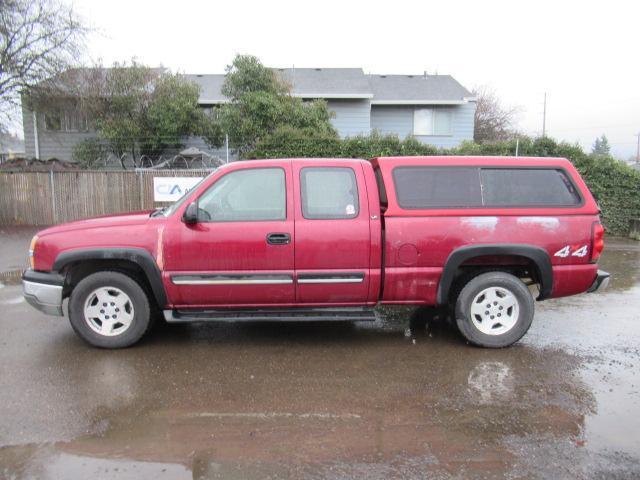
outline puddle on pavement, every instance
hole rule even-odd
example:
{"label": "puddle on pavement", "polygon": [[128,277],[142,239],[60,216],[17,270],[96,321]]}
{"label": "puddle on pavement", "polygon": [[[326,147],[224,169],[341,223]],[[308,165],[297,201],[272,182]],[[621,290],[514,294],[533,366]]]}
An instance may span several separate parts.
{"label": "puddle on pavement", "polygon": [[[15,478],[348,478],[591,478],[596,477],[639,478],[640,474],[640,380],[635,374],[640,366],[640,325],[639,244],[616,240],[603,258],[601,267],[613,274],[610,292],[540,303],[532,330],[519,345],[501,351],[471,348],[443,321],[430,321],[424,309],[400,308],[380,309],[381,318],[372,324],[268,324],[164,326],[137,347],[115,352],[87,348],[75,336],[65,321],[33,313],[24,305],[6,305],[5,318],[20,317],[20,325],[3,323],[0,371],[0,477]],[[7,286],[3,295],[19,294],[19,286]]]}

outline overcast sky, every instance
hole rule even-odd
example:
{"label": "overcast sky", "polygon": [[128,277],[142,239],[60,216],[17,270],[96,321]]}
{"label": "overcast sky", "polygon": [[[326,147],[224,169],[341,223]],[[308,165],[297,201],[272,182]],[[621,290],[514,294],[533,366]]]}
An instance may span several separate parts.
{"label": "overcast sky", "polygon": [[640,132],[640,57],[639,50],[640,2],[611,0],[604,2],[555,0],[485,1],[346,1],[245,1],[199,2],[183,0],[178,2],[103,0],[74,0],[75,9],[99,32],[89,39],[89,58],[107,63],[135,58],[152,66],[161,65],[185,73],[221,73],[237,52],[256,55],[269,67],[361,67],[368,73],[405,74],[436,73],[452,75],[469,89],[477,85],[491,86],[506,104],[522,107],[518,127],[527,134],[542,133],[543,94],[547,92],[547,134],[590,148],[596,136],[607,134],[614,154],[625,160],[636,152],[636,133]]}

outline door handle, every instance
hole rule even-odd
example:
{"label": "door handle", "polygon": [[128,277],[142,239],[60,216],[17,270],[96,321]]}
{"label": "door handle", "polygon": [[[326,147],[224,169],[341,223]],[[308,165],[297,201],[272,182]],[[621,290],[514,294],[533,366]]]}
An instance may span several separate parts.
{"label": "door handle", "polygon": [[286,233],[269,233],[266,237],[267,243],[273,245],[285,245],[290,243],[291,239],[290,234]]}

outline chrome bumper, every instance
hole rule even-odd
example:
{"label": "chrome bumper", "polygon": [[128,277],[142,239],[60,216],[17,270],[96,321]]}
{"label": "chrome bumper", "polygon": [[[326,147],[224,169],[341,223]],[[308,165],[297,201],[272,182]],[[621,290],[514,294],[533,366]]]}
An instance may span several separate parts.
{"label": "chrome bumper", "polygon": [[24,298],[30,305],[46,314],[52,315],[63,316],[62,301],[62,294],[64,281],[63,277],[53,273],[36,272],[31,270],[26,270],[23,276],[23,286]]}
{"label": "chrome bumper", "polygon": [[610,280],[610,274],[602,270],[598,270],[596,278],[593,283],[591,287],[589,288],[588,293],[592,293],[601,291],[607,288]]}

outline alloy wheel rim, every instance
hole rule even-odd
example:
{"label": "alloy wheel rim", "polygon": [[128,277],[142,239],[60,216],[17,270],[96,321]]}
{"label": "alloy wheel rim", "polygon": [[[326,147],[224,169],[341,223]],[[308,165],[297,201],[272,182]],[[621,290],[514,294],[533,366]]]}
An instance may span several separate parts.
{"label": "alloy wheel rim", "polygon": [[470,315],[472,322],[477,329],[484,334],[493,336],[505,334],[515,326],[519,317],[519,302],[515,295],[508,289],[501,287],[489,287],[479,292],[474,298],[470,310]]}
{"label": "alloy wheel rim", "polygon": [[90,293],[85,301],[84,312],[85,321],[92,330],[97,333],[104,336],[114,336],[119,335],[126,331],[131,325],[134,317],[134,309],[133,304],[129,296],[119,288],[108,286],[104,286],[97,289]]}

